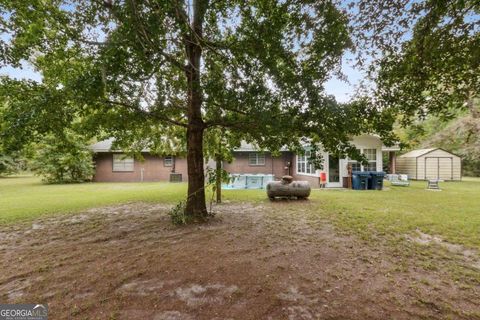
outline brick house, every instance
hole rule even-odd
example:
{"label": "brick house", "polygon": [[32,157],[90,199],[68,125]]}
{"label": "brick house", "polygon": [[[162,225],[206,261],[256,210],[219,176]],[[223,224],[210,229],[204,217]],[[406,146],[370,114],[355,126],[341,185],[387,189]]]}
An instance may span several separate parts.
{"label": "brick house", "polygon": [[[366,155],[369,160],[368,166],[362,165],[356,161],[344,158],[340,158],[323,151],[324,165],[323,170],[315,170],[312,165],[308,163],[309,154],[308,149],[305,155],[297,155],[287,150],[282,150],[279,156],[273,156],[270,152],[258,152],[254,146],[245,143],[233,153],[234,159],[231,163],[223,162],[223,168],[231,174],[265,174],[272,175],[277,179],[286,174],[293,176],[295,180],[309,181],[312,187],[319,187],[319,172],[325,172],[327,176],[327,187],[343,187],[343,179],[347,174],[347,165],[351,164],[354,170],[360,170],[383,171],[382,150],[386,149],[378,137],[370,135],[366,135],[353,138],[352,143]],[[119,150],[111,150],[113,140],[109,139],[97,143],[91,146],[94,155],[95,169],[94,181],[101,182],[131,182],[154,181],[169,181],[173,172],[183,181],[187,181],[187,163],[184,157],[167,156],[163,157],[149,154],[149,150],[142,150],[143,161],[128,157]],[[215,167],[214,161],[207,161],[206,167]],[[388,148],[390,155],[399,148]]]}

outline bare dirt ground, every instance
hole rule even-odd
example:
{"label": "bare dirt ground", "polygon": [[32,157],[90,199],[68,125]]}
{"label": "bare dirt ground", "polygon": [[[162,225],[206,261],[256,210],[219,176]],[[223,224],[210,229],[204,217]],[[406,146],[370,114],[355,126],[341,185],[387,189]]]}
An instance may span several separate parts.
{"label": "bare dirt ground", "polygon": [[[32,223],[0,227],[0,302],[49,303],[50,319],[147,319],[162,320],[193,319],[475,319],[480,315],[480,287],[460,277],[455,277],[445,268],[438,268],[434,271],[421,267],[415,254],[402,254],[401,250],[391,250],[391,244],[380,238],[375,243],[363,241],[345,232],[338,232],[325,220],[311,213],[312,208],[308,201],[255,205],[247,203],[225,204],[217,207],[218,215],[211,223],[199,226],[175,227],[170,224],[166,206],[139,203],[94,209],[79,214],[38,219]],[[431,256],[439,265],[452,259],[439,254]]]}

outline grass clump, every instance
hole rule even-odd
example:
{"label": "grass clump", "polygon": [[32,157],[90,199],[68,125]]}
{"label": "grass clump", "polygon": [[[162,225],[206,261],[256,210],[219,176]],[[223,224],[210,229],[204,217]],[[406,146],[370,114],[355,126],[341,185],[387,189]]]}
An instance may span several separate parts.
{"label": "grass clump", "polygon": [[170,216],[171,222],[175,225],[185,225],[191,222],[191,220],[190,216],[185,213],[186,206],[186,202],[187,201],[183,200],[179,202],[170,210],[169,209],[168,215]]}

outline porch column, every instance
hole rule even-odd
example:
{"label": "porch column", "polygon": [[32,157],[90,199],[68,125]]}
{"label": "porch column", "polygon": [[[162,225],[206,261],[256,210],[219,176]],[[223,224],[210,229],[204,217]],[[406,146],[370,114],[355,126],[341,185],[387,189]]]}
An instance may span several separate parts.
{"label": "porch column", "polygon": [[396,152],[394,151],[390,151],[389,154],[389,165],[390,173],[392,174],[396,174]]}

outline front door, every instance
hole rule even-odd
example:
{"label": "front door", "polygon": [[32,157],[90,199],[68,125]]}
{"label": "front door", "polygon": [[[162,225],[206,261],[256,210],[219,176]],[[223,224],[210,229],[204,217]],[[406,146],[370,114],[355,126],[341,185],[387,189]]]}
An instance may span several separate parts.
{"label": "front door", "polygon": [[334,155],[329,155],[328,158],[328,186],[331,187],[341,187],[340,180],[340,165],[339,163],[340,161],[338,157]]}

